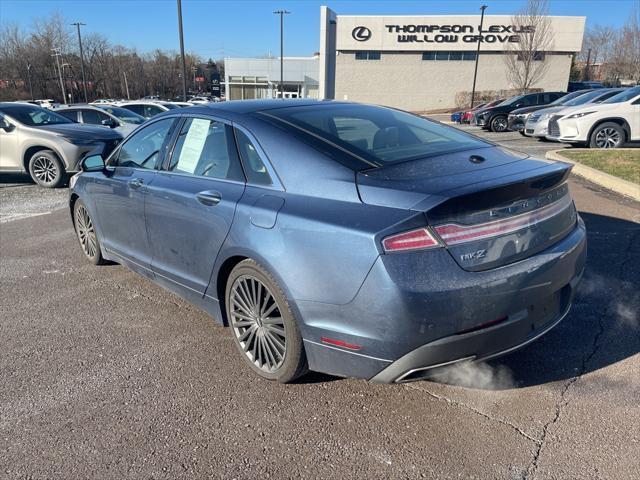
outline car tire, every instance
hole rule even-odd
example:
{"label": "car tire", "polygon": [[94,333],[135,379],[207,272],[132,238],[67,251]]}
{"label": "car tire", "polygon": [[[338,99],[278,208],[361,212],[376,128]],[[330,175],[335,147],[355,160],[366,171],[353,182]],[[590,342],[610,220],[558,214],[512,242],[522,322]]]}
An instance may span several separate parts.
{"label": "car tire", "polygon": [[588,144],[590,148],[618,148],[624,145],[626,141],[626,134],[623,128],[619,124],[612,122],[606,122],[599,125],[592,131]]}
{"label": "car tire", "polygon": [[521,136],[526,137],[528,136],[524,133],[524,130],[519,130],[519,134],[520,132]]}
{"label": "car tire", "polygon": [[85,257],[95,265],[101,265],[107,263],[104,259],[102,255],[100,243],[98,239],[94,224],[91,218],[88,210],[86,206],[82,201],[77,199],[73,207],[73,221],[76,234]]}
{"label": "car tire", "polygon": [[491,120],[490,125],[490,129],[492,132],[501,133],[507,131],[508,126],[507,117],[503,115],[497,115]]}
{"label": "car tire", "polygon": [[66,174],[64,166],[56,154],[50,150],[40,150],[31,157],[28,164],[30,177],[40,186],[48,188],[55,188],[61,185],[64,180]]}
{"label": "car tire", "polygon": [[225,304],[226,316],[234,342],[243,359],[252,370],[264,379],[286,383],[291,382],[307,372],[307,362],[302,339],[296,319],[284,294],[275,279],[260,265],[251,258],[239,263],[231,272],[227,281],[225,291]]}

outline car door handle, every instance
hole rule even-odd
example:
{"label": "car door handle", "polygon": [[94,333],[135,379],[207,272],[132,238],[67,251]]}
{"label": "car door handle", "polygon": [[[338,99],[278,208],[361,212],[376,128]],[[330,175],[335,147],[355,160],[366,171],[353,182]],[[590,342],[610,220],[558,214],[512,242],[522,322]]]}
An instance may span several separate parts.
{"label": "car door handle", "polygon": [[221,193],[214,191],[204,191],[196,194],[196,199],[204,205],[209,206],[214,206],[218,204],[221,200]]}
{"label": "car door handle", "polygon": [[128,184],[131,188],[136,189],[137,189],[143,186],[144,182],[143,179],[139,178],[137,178],[129,181]]}

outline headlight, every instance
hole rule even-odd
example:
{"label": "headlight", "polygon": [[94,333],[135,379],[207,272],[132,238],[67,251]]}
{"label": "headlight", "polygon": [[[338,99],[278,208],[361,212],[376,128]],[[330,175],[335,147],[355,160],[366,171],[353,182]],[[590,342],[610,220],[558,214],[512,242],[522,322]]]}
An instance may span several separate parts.
{"label": "headlight", "polygon": [[528,113],[524,113],[522,114],[517,114],[516,116],[521,119],[526,119],[532,114]]}
{"label": "headlight", "polygon": [[74,145],[79,146],[88,146],[96,144],[94,139],[77,138],[73,137],[61,136],[64,140]]}
{"label": "headlight", "polygon": [[546,113],[547,114],[542,114],[539,118],[540,121],[547,120],[552,116],[552,114]]}
{"label": "headlight", "polygon": [[577,113],[570,115],[567,117],[566,118],[570,119],[581,118],[585,116],[596,112],[594,111],[586,111],[588,112],[583,112]]}

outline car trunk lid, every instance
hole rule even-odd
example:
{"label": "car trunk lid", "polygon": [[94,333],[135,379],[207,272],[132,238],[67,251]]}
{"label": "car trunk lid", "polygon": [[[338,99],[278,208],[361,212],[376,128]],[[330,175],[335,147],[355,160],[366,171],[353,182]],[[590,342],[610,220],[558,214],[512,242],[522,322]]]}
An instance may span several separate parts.
{"label": "car trunk lid", "polygon": [[364,203],[407,209],[423,212],[427,223],[458,264],[466,270],[477,271],[500,267],[537,253],[563,238],[575,226],[576,214],[566,182],[571,167],[567,164],[534,159],[499,147],[491,147],[418,160],[362,172],[357,175],[358,190]]}

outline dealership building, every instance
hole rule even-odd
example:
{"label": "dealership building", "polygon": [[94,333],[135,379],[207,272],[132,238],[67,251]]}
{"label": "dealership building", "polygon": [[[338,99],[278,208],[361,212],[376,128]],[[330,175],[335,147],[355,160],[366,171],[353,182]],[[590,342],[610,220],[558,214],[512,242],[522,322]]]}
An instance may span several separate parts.
{"label": "dealership building", "polygon": [[[296,65],[300,58],[285,58],[284,92],[295,92],[298,97],[323,98],[382,104],[413,111],[422,111],[454,107],[458,94],[471,91],[476,60],[476,49],[480,38],[476,91],[498,91],[511,89],[505,55],[517,56],[518,46],[525,35],[536,29],[535,25],[513,25],[511,16],[485,15],[481,33],[479,28],[480,16],[361,16],[339,15],[324,5],[320,11],[320,32],[319,55],[303,60],[318,66],[316,71],[310,66],[304,75]],[[585,16],[549,16],[545,33],[544,50],[536,53],[536,62],[545,62],[544,74],[531,87],[549,91],[562,91],[566,89],[573,55],[581,50],[585,23]],[[273,86],[279,83],[279,58],[271,59],[225,59],[225,72],[228,92],[232,92],[234,79],[247,78],[251,81],[259,64],[271,63],[261,76],[263,86],[267,85],[265,96],[275,96]],[[228,99],[260,97],[240,96],[228,93]]]}

